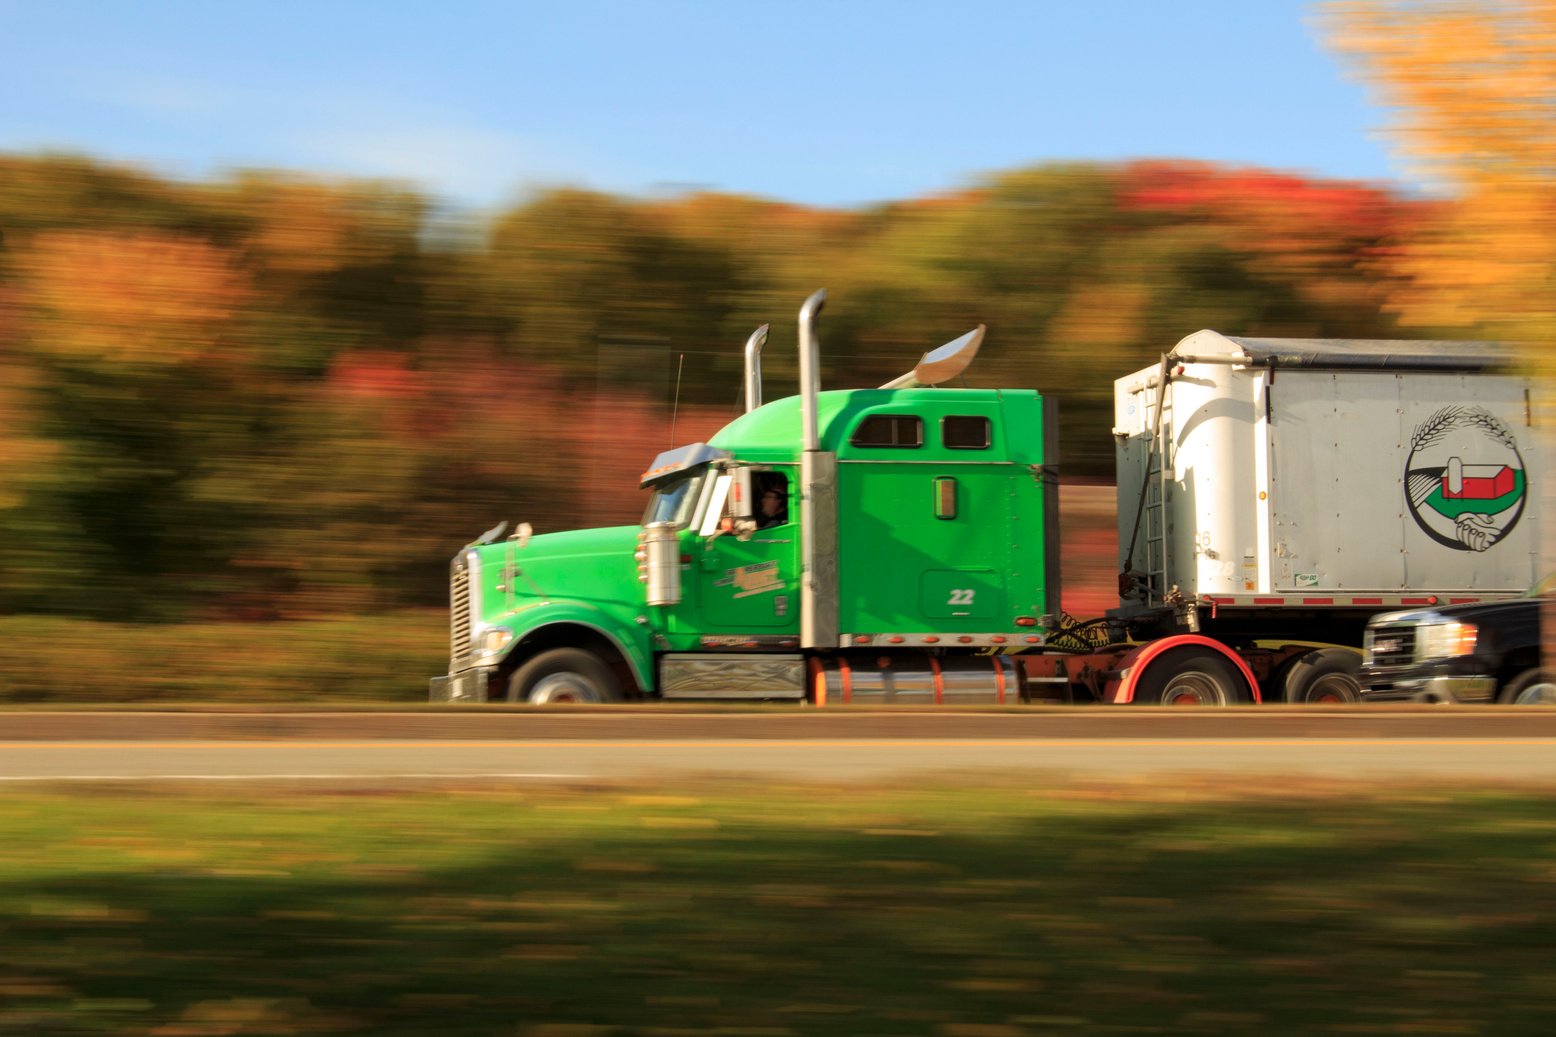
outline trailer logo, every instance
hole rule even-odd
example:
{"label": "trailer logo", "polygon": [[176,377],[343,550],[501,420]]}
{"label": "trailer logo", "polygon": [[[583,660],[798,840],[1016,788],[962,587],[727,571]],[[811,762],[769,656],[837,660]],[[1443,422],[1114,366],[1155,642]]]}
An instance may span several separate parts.
{"label": "trailer logo", "polygon": [[1484,409],[1451,405],[1437,411],[1414,429],[1405,474],[1405,493],[1410,510],[1423,531],[1437,543],[1459,550],[1482,552],[1499,542],[1516,526],[1524,509],[1527,488],[1524,466],[1513,434],[1506,424]]}

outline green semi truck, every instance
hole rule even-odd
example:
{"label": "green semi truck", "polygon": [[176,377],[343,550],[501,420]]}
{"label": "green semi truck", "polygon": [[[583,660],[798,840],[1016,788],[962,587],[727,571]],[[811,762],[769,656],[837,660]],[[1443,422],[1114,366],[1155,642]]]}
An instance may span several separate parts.
{"label": "green semi truck", "polygon": [[[451,562],[451,668],[430,682],[433,701],[589,703],[644,699],[835,702],[1011,702],[1035,700],[1214,704],[1354,700],[1362,630],[1372,614],[1437,598],[1405,573],[1366,577],[1389,586],[1362,586],[1329,554],[1339,551],[1292,538],[1307,516],[1281,509],[1271,466],[1241,455],[1273,448],[1275,421],[1299,425],[1306,410],[1282,411],[1271,402],[1277,367],[1336,379],[1381,375],[1398,380],[1427,375],[1482,386],[1506,355],[1479,343],[1311,343],[1192,335],[1156,367],[1117,382],[1121,567],[1119,610],[1083,624],[1061,613],[1056,414],[1054,403],[1033,390],[948,388],[979,351],[983,326],[925,355],[913,372],[877,389],[820,391],[817,326],[826,293],[816,292],[800,310],[800,395],[762,404],[760,365],[765,326],[746,345],[746,411],[709,440],[660,454],[641,477],[650,494],[641,525],[533,535],[525,524],[505,538],[503,524],[462,549]],[[1459,600],[1511,595],[1531,581],[1515,557],[1477,588],[1474,566],[1418,568]],[[1355,454],[1352,443],[1335,442],[1336,466]],[[1286,494],[1307,508],[1312,492]]]}

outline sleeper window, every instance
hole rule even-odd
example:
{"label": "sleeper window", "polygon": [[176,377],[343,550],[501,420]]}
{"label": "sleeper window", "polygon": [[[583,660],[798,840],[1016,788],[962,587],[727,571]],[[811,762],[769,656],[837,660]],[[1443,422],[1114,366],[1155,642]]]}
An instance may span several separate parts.
{"label": "sleeper window", "polygon": [[857,426],[850,440],[851,445],[858,447],[916,448],[923,445],[923,421],[918,416],[877,414],[869,416]]}
{"label": "sleeper window", "polygon": [[989,418],[982,416],[947,416],[942,419],[942,438],[945,447],[956,449],[986,449],[991,445],[992,426]]}

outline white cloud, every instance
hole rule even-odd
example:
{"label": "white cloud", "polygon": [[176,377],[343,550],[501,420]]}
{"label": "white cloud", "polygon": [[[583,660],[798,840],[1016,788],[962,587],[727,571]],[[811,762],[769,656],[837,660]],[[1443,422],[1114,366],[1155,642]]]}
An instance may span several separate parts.
{"label": "white cloud", "polygon": [[94,74],[81,76],[73,93],[78,99],[96,104],[123,109],[146,116],[178,120],[207,118],[217,116],[241,97],[241,93],[186,79],[138,73],[109,76]]}
{"label": "white cloud", "polygon": [[599,165],[568,155],[541,139],[488,124],[459,109],[418,103],[380,92],[324,90],[298,86],[278,90],[234,87],[168,76],[93,73],[78,80],[77,97],[90,103],[120,110],[158,125],[158,135],[179,134],[174,151],[201,168],[260,166],[408,181],[435,196],[466,205],[491,206],[508,200],[521,188],[538,184],[595,182],[589,171]]}
{"label": "white cloud", "polygon": [[544,182],[580,182],[588,179],[581,167],[549,152],[544,143],[505,131],[452,121],[392,123],[381,119],[357,126],[345,121],[327,126],[315,125],[291,135],[289,145],[303,156],[305,164],[368,176],[410,180],[440,194],[483,205],[503,201],[522,185]]}

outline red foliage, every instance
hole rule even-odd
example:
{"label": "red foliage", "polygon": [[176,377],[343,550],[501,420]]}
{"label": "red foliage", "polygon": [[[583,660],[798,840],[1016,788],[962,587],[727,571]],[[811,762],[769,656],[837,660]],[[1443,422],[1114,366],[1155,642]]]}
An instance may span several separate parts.
{"label": "red foliage", "polygon": [[1253,214],[1281,216],[1295,230],[1308,235],[1316,225],[1347,228],[1347,237],[1376,237],[1395,230],[1402,210],[1409,207],[1383,188],[1353,181],[1323,181],[1261,169],[1231,169],[1210,164],[1154,160],[1131,163],[1125,167],[1117,204],[1125,211],[1196,212],[1206,216],[1238,219]]}
{"label": "red foliage", "polygon": [[334,359],[328,378],[332,384],[349,395],[373,398],[405,398],[417,395],[422,391],[416,375],[409,367],[409,358],[403,354],[372,351],[359,351],[342,354]]}

